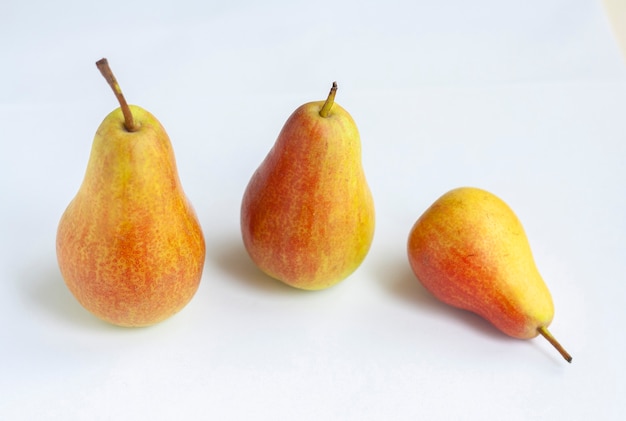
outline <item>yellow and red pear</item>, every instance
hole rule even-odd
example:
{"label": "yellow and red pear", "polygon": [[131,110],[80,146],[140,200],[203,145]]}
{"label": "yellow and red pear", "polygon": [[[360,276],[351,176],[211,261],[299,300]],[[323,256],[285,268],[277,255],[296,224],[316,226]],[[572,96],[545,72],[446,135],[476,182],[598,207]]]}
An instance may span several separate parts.
{"label": "yellow and red pear", "polygon": [[510,207],[494,194],[478,188],[463,187],[449,191],[438,199],[421,215],[410,231],[407,248],[410,265],[415,274],[424,287],[440,300],[453,306],[474,312],[488,320],[500,330],[510,336],[523,339],[529,339],[541,334],[552,343],[568,362],[572,358],[554,338],[547,329],[553,319],[554,309],[551,295],[535,263],[528,240],[521,223]]}
{"label": "yellow and red pear", "polygon": [[58,227],[56,245],[58,263],[67,287],[84,307],[99,318],[119,326],[148,326],[164,320],[181,310],[195,294],[201,278],[205,255],[205,243],[199,222],[179,180],[173,149],[164,129],[154,116],[140,107],[127,105],[105,59],[96,63],[112,87],[121,105],[104,119],[96,133],[83,182],[62,216]]}
{"label": "yellow and red pear", "polygon": [[241,209],[241,227],[244,244],[251,258],[261,270],[291,286],[308,290],[318,290],[337,284],[357,269],[367,254],[373,238],[375,221],[374,204],[362,167],[360,138],[355,122],[347,111],[333,101],[337,87],[334,83],[327,100],[307,103],[297,108],[284,125],[274,145],[249,182],[243,197]]}

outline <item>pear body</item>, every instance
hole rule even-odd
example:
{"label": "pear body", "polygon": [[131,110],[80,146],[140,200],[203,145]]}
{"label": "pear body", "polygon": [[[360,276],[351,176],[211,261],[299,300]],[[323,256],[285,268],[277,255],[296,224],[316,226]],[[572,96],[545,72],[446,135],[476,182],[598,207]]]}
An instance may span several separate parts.
{"label": "pear body", "polygon": [[356,125],[347,111],[335,103],[327,117],[319,116],[324,101],[306,103],[296,109],[284,125],[274,145],[249,182],[243,197],[241,209],[241,228],[244,245],[253,261],[265,273],[293,287],[309,290],[318,290],[332,286],[344,279],[359,267],[367,254],[373,238],[375,222],[374,202],[362,167],[360,138]]}
{"label": "pear body", "polygon": [[425,288],[443,302],[478,314],[489,321],[503,332],[513,337],[525,339],[537,336],[539,327],[547,327],[552,321],[554,310],[551,295],[536,266],[527,237],[518,218],[504,201],[483,189],[464,187],[449,191],[433,203],[416,222],[410,231],[407,248],[411,268]]}
{"label": "pear body", "polygon": [[164,129],[154,116],[140,107],[130,106],[135,119],[140,125],[139,131],[129,132],[124,127],[124,118],[119,108],[109,114],[97,130],[83,182],[62,216],[57,231],[56,247],[59,266],[67,287],[84,307],[99,318],[119,326],[148,326],[164,320],[182,309],[191,299],[199,286],[205,258],[205,244],[199,221],[181,186],[171,143]]}

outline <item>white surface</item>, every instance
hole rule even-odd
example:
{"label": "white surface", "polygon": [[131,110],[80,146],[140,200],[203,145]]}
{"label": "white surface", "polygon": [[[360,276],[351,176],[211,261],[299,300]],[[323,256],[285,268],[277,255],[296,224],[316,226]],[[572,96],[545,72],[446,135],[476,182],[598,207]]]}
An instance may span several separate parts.
{"label": "white surface", "polygon": [[[626,209],[626,68],[600,0],[473,1],[297,2],[292,1],[166,2],[12,2],[0,5],[0,138],[3,146],[0,155],[0,418],[6,420],[210,419],[335,420],[479,419],[484,420],[626,420],[626,382],[624,322]],[[54,246],[57,222],[82,181],[95,129],[117,103],[93,63],[107,56],[129,101],[146,107],[162,121],[172,139],[183,184],[201,220],[207,243],[206,267],[199,292],[183,311],[162,324],[146,329],[122,329],[107,325],[83,310],[66,288],[57,268]],[[286,118],[301,103],[325,98],[333,79],[339,82],[338,102],[350,111],[361,131],[364,165],[377,205],[377,230],[370,254],[356,273],[333,289],[313,293],[294,290],[264,276],[253,266],[242,247],[238,223],[240,199],[247,181],[273,143]],[[477,317],[445,306],[426,293],[411,273],[405,254],[406,237],[414,221],[440,194],[463,184],[489,189],[510,203],[525,226],[538,264],[554,296],[556,314],[551,330],[575,358],[570,366],[541,337],[527,342],[508,338]]]}

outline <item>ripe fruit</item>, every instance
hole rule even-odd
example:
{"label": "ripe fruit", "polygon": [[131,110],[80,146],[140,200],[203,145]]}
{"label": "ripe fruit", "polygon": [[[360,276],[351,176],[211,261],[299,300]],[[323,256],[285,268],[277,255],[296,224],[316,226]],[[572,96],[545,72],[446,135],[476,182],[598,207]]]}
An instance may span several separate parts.
{"label": "ripe fruit", "polygon": [[494,195],[481,189],[464,187],[452,190],[440,197],[419,218],[410,231],[407,248],[411,268],[423,286],[439,299],[447,304],[474,312],[488,320],[503,332],[513,337],[525,339],[532,338],[540,334],[550,341],[567,361],[571,363],[571,357],[548,331],[554,312],[552,297],[535,264],[528,241],[520,221],[507,204]]}
{"label": "ripe fruit", "polygon": [[166,132],[156,118],[142,108],[127,104],[106,60],[102,59],[97,65],[115,92],[121,106],[106,117],[96,132],[88,164],[82,185],[62,216],[58,227],[56,245],[58,263],[67,286],[80,303],[97,317],[119,326],[146,326],[162,321],[180,310],[191,300],[197,289],[201,278],[205,255],[205,245],[202,231],[194,211],[182,189],[171,144]]}
{"label": "ripe fruit", "polygon": [[334,83],[327,100],[305,104],[296,109],[286,122],[273,147],[252,177],[244,193],[241,209],[241,227],[244,244],[251,258],[262,271],[287,284],[301,289],[318,290],[332,286],[350,275],[361,263],[369,250],[374,234],[374,205],[361,163],[361,144],[357,128],[349,113],[333,101],[337,87]]}

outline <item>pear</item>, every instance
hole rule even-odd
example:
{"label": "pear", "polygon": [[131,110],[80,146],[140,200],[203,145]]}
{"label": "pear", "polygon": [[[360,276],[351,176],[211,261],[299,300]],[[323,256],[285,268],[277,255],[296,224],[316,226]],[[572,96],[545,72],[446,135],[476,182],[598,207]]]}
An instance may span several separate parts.
{"label": "pear", "polygon": [[66,284],[79,303],[96,316],[115,325],[131,327],[152,325],[166,319],[181,310],[193,297],[199,285],[205,258],[205,242],[198,219],[181,186],[171,143],[164,129],[156,118],[143,108],[127,104],[106,60],[102,59],[96,64],[120,101],[120,107],[109,114],[97,129],[83,182],[62,216],[57,231],[56,248],[59,267]]}
{"label": "pear", "polygon": [[334,101],[338,85],[334,82],[326,101],[309,102],[298,107],[287,120],[271,150],[251,178],[243,196],[241,208],[241,228],[244,245],[254,263],[266,274],[296,288],[307,290],[320,290],[339,283],[359,267],[369,250],[374,234],[375,216],[373,199],[362,168],[360,136],[354,121],[347,111]]}
{"label": "pear", "polygon": [[433,203],[414,224],[409,234],[407,249],[411,268],[424,287],[440,300],[450,305],[476,313],[489,321],[505,334],[516,338],[527,339],[542,335],[570,362],[572,358],[548,331],[554,312],[552,297],[536,266],[529,243],[521,223],[509,206],[494,194],[478,188],[464,187],[449,191]]}

